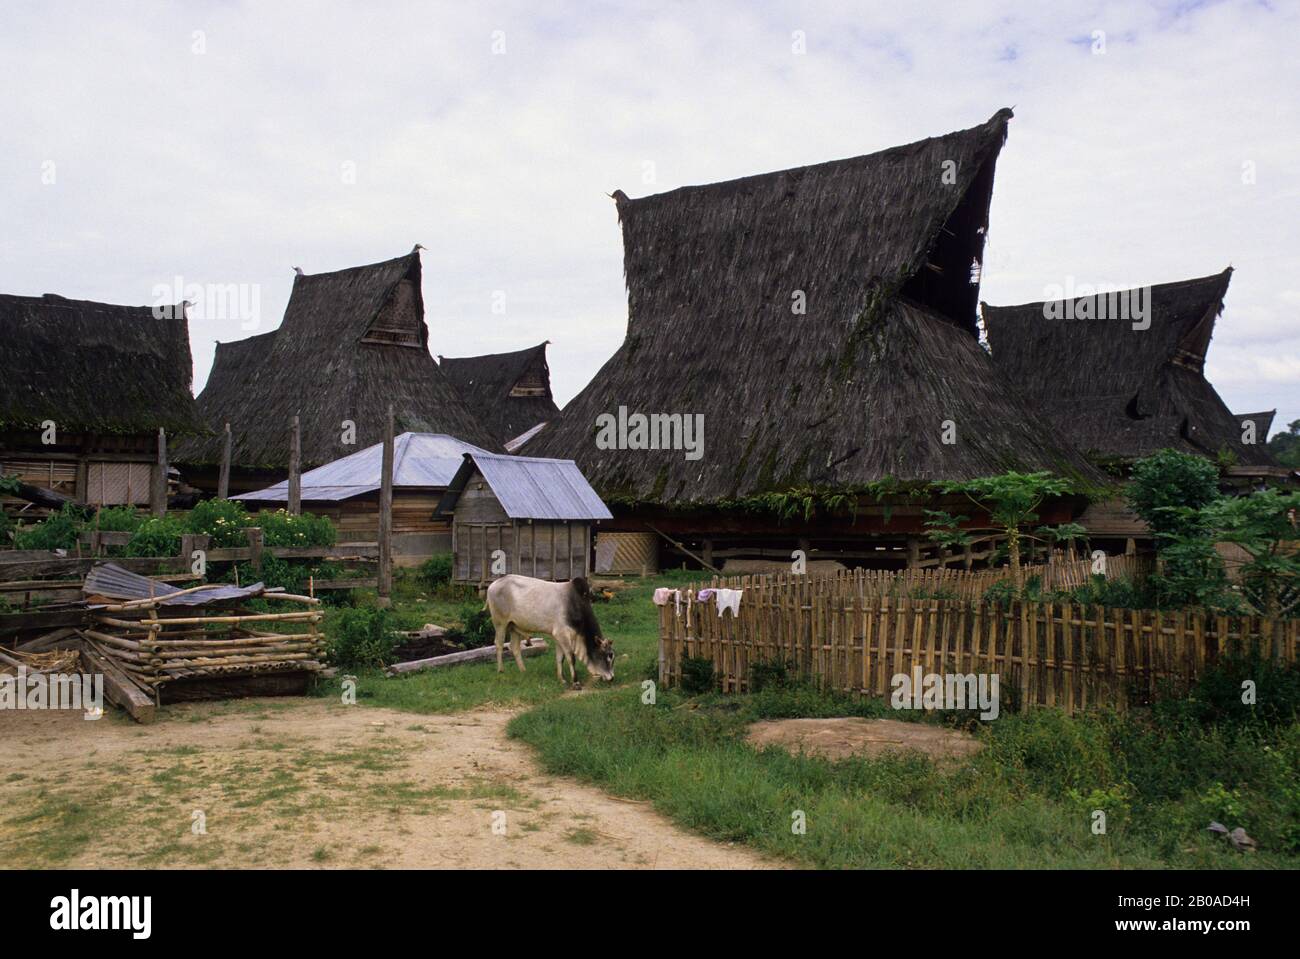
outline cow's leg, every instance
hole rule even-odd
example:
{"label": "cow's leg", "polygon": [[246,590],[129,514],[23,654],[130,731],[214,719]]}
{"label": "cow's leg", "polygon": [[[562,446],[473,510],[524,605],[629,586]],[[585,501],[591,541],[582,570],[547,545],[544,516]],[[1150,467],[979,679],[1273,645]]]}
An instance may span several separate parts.
{"label": "cow's leg", "polygon": [[516,627],[512,627],[510,634],[510,640],[511,650],[520,672],[524,672],[525,668],[521,651],[521,647],[523,636],[522,632]]}
{"label": "cow's leg", "polygon": [[580,637],[570,630],[567,634],[563,645],[565,652],[565,657],[569,667],[571,682],[573,688],[581,688],[576,669],[576,648],[575,643],[581,641]]}
{"label": "cow's leg", "polygon": [[564,681],[563,663],[565,658],[561,644],[557,641],[553,640],[555,643],[555,657],[556,661],[557,677],[563,685]]}
{"label": "cow's leg", "polygon": [[510,628],[508,623],[495,624],[495,636],[496,656],[498,672],[503,672],[503,655],[506,639]]}

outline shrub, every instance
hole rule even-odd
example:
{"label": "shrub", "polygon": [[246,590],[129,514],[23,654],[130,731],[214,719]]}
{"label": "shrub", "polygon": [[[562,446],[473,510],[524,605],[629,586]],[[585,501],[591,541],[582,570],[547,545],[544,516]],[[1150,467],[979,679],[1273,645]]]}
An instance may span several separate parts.
{"label": "shrub", "polygon": [[451,582],[453,557],[450,553],[434,555],[424,562],[419,569],[419,577],[433,589]]}
{"label": "shrub", "polygon": [[714,668],[711,660],[703,657],[687,657],[682,658],[681,665],[681,679],[680,686],[683,692],[688,695],[697,695],[713,691],[716,685]]}
{"label": "shrub", "polygon": [[789,671],[793,665],[782,659],[770,661],[760,661],[752,664],[750,674],[750,691],[755,693],[774,688],[778,689],[787,687],[790,682]]}
{"label": "shrub", "polygon": [[144,518],[133,506],[107,506],[99,509],[94,517],[84,525],[84,529],[89,530],[126,532],[133,532],[139,528]]}
{"label": "shrub", "polygon": [[292,548],[327,547],[335,545],[337,538],[336,528],[328,517],[312,514],[291,515],[286,509],[272,511],[264,511],[249,519],[249,525],[258,525],[263,531],[264,545],[268,547],[288,547]]}
{"label": "shrub", "polygon": [[228,500],[212,499],[197,503],[186,518],[184,531],[197,534],[206,534],[211,537],[210,544],[213,548],[231,548],[246,545],[248,540],[242,529],[254,525],[242,503]]}
{"label": "shrub", "polygon": [[174,556],[178,554],[181,546],[181,537],[184,529],[180,521],[172,516],[168,515],[161,517],[149,517],[141,521],[124,549],[125,555],[132,557],[149,557]]}
{"label": "shrub", "polygon": [[487,609],[476,600],[465,602],[460,608],[458,618],[463,625],[459,634],[467,647],[474,648],[488,645],[495,642],[495,628]]}
{"label": "shrub", "polygon": [[14,548],[22,550],[41,550],[74,549],[77,543],[77,538],[84,522],[82,509],[66,503],[60,510],[41,522],[30,526],[18,526],[14,533]]}
{"label": "shrub", "polygon": [[326,657],[331,664],[343,669],[381,668],[392,662],[398,640],[390,612],[385,609],[375,607],[341,608],[326,626]]}

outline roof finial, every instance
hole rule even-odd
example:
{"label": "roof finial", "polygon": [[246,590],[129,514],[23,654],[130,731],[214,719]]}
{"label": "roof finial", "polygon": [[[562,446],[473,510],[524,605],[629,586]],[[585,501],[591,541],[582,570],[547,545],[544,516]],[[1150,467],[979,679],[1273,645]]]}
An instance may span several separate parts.
{"label": "roof finial", "polygon": [[419,251],[427,249],[422,244],[416,243],[413,248],[412,253],[416,253]]}
{"label": "roof finial", "polygon": [[292,268],[297,276],[301,276],[305,275],[305,274],[301,267],[295,266]]}

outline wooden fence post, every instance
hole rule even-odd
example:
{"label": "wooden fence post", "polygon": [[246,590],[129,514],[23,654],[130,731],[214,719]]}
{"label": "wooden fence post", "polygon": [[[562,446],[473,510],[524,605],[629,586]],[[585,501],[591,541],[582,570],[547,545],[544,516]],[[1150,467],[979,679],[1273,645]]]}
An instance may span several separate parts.
{"label": "wooden fence post", "polygon": [[160,427],[158,431],[157,452],[157,461],[152,479],[150,505],[152,516],[165,516],[167,505],[167,473],[168,469],[166,439],[165,430]]}
{"label": "wooden fence post", "polygon": [[289,459],[289,470],[287,496],[287,510],[292,515],[300,515],[301,511],[300,443],[300,416],[296,414],[292,417]]}
{"label": "wooden fence post", "polygon": [[217,495],[219,499],[228,499],[230,470],[232,446],[232,435],[229,421],[224,424],[224,432],[223,451],[219,474]]}
{"label": "wooden fence post", "polygon": [[258,527],[244,529],[249,544],[250,554],[250,563],[255,573],[260,576],[262,570],[263,550],[263,530]]}
{"label": "wooden fence post", "polygon": [[383,607],[390,605],[392,577],[392,512],[394,449],[394,425],[393,408],[390,403],[385,427],[382,456],[380,501],[379,508],[379,564],[377,580],[378,604]]}

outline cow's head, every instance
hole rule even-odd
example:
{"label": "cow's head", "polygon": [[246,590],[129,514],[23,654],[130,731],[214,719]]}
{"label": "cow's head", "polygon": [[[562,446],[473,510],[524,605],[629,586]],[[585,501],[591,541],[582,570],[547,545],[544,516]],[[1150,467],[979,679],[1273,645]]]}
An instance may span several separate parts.
{"label": "cow's head", "polygon": [[588,667],[597,675],[607,681],[612,681],[614,677],[614,659],[615,655],[612,641],[603,637],[598,637],[593,650],[589,647],[588,658]]}
{"label": "cow's head", "polygon": [[614,677],[614,651],[612,642],[603,636],[592,607],[590,586],[583,577],[575,577],[570,583],[570,594],[568,603],[569,625],[579,633],[583,641],[586,664],[591,672],[607,681],[612,681]]}

